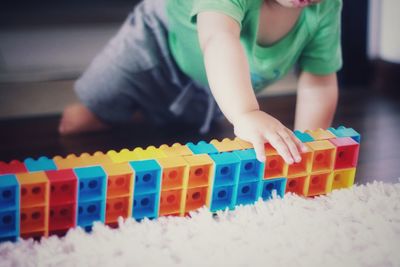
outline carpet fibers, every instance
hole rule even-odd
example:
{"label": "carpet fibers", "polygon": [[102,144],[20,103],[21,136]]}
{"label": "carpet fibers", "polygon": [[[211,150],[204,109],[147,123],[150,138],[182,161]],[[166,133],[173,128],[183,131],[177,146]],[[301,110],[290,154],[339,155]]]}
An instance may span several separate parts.
{"label": "carpet fibers", "polygon": [[146,219],[140,223],[133,220],[120,221],[120,229],[111,229],[101,224],[96,224],[92,233],[88,234],[80,229],[72,229],[65,238],[51,237],[44,239],[39,243],[31,240],[22,240],[16,243],[4,243],[0,245],[0,266],[165,266],[346,266],[400,266],[400,183],[392,184],[376,182],[370,184],[358,186],[348,189],[335,191],[326,196],[306,199],[288,193],[284,199],[275,198],[266,202],[259,201],[255,205],[239,207],[234,211],[221,212],[214,216],[204,208],[193,214],[191,218],[168,217],[151,221]]}

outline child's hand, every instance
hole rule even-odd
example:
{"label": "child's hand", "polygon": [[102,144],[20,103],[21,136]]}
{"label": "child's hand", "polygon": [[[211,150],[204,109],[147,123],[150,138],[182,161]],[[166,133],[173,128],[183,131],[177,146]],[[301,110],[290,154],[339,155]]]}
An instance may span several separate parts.
{"label": "child's hand", "polygon": [[252,143],[259,161],[266,161],[264,143],[269,142],[278,152],[288,164],[301,161],[301,157],[299,151],[307,151],[307,149],[303,143],[287,128],[276,119],[264,112],[259,110],[255,110],[238,116],[233,123],[235,135],[242,139]]}

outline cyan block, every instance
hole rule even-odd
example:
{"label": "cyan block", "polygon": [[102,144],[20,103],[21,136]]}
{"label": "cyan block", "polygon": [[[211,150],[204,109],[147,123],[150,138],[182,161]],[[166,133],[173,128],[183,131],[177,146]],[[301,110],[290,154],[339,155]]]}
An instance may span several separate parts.
{"label": "cyan block", "polygon": [[219,186],[226,185],[236,185],[239,179],[240,163],[240,158],[233,153],[229,152],[224,152],[226,153],[214,154],[210,155],[210,156],[214,162],[215,166],[214,171],[214,180],[213,187]]}
{"label": "cyan block", "polygon": [[135,173],[135,182],[134,195],[138,195],[152,193],[159,193],[161,185],[161,167],[156,160],[144,160],[142,161],[131,161],[130,166],[134,169]]}
{"label": "cyan block", "polygon": [[244,205],[248,204],[252,204],[256,202],[260,196],[261,190],[261,181],[257,181],[253,182],[249,182],[239,183],[237,196],[236,205],[240,205],[240,204]]}
{"label": "cyan block", "polygon": [[138,195],[134,195],[133,206],[132,215],[136,220],[140,220],[146,217],[152,219],[158,217],[159,211],[159,192],[154,193],[144,194]]}
{"label": "cyan block", "polygon": [[190,142],[185,145],[194,153],[192,154],[216,154],[220,152],[215,148],[215,146],[211,144],[204,141],[201,141],[196,144]]}
{"label": "cyan block", "polygon": [[259,181],[262,179],[264,170],[265,168],[265,163],[257,160],[255,150],[253,149],[248,149],[246,150],[238,150],[233,152],[235,155],[239,157],[241,163],[240,166],[239,182],[244,182]]}
{"label": "cyan block", "polygon": [[88,230],[90,230],[92,225],[96,221],[100,221],[104,223],[105,219],[105,201],[101,200],[95,200],[91,201],[83,201],[78,203],[77,214],[77,225]]}
{"label": "cyan block", "polygon": [[17,179],[15,175],[10,174],[8,175],[0,175],[0,211],[11,210],[18,210],[20,205],[20,186]]}
{"label": "cyan block", "polygon": [[35,160],[32,158],[28,158],[24,160],[24,165],[25,163],[26,168],[29,172],[42,171],[56,170],[58,168],[57,167],[52,159],[50,159],[44,156],[43,156]]}
{"label": "cyan block", "polygon": [[304,143],[306,142],[310,142],[314,141],[314,138],[310,135],[308,133],[304,133],[298,130],[296,130],[295,129],[294,134],[300,141]]}
{"label": "cyan block", "polygon": [[85,201],[92,200],[104,200],[105,202],[107,187],[107,176],[102,167],[98,166],[91,166],[89,167],[74,168],[74,172],[78,180],[78,203]]}
{"label": "cyan block", "polygon": [[360,143],[360,141],[361,137],[359,133],[352,128],[347,128],[343,126],[340,126],[336,129],[332,127],[327,129],[329,131],[338,137],[350,137],[357,142]]}
{"label": "cyan block", "polygon": [[276,191],[277,196],[283,198],[285,193],[286,186],[287,180],[286,178],[277,178],[275,179],[263,180],[262,183],[262,187],[261,196],[263,200],[267,200],[271,198],[272,198],[272,191]]}
{"label": "cyan block", "polygon": [[236,197],[236,186],[232,185],[228,186],[226,186],[214,187],[213,190],[211,202],[210,207],[210,212],[214,212],[218,210],[225,210],[226,208],[233,209],[234,209],[235,205]]}

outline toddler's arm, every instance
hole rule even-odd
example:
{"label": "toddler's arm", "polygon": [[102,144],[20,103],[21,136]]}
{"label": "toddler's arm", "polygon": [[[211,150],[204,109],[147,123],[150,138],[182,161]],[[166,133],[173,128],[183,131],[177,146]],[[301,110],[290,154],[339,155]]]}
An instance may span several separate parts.
{"label": "toddler's arm", "polygon": [[338,98],[338,86],[336,73],[328,75],[320,76],[303,71],[299,78],[296,110],[295,129],[301,130],[322,128],[325,129],[330,126],[335,112]]}
{"label": "toddler's arm", "polygon": [[261,111],[254,93],[251,83],[248,64],[244,50],[240,42],[240,28],[237,22],[229,16],[216,12],[200,12],[197,17],[197,23],[200,45],[203,52],[205,65],[207,76],[211,90],[221,110],[229,121],[233,124],[235,133],[239,137],[252,143],[256,151],[257,157],[260,161],[265,161],[264,143],[269,142],[289,164],[301,161],[299,150],[305,149],[301,142],[295,137],[291,131],[274,118],[266,113]]}

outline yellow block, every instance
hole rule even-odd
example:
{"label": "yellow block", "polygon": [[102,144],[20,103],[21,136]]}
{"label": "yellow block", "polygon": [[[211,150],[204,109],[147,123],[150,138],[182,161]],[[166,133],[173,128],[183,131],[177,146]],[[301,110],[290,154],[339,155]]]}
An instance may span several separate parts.
{"label": "yellow block", "polygon": [[352,168],[348,169],[334,170],[333,175],[333,182],[332,187],[333,191],[335,189],[347,188],[351,187],[354,183],[356,171],[356,168]]}
{"label": "yellow block", "polygon": [[236,150],[242,150],[243,148],[239,141],[235,140],[235,139],[233,140],[226,138],[221,141],[214,139],[210,142],[213,146],[214,145],[219,152],[230,152]]}
{"label": "yellow block", "polygon": [[161,145],[160,148],[165,154],[167,156],[182,156],[193,155],[193,152],[186,146],[179,143],[175,143],[171,146],[169,146],[165,144]]}
{"label": "yellow block", "polygon": [[128,150],[129,149],[122,149],[121,151],[117,152],[115,150],[111,150],[107,152],[107,156],[113,161],[111,162],[118,163],[128,162],[130,161],[139,160],[139,158],[136,152]]}
{"label": "yellow block", "polygon": [[325,140],[333,138],[337,138],[336,137],[332,132],[320,128],[316,130],[306,130],[305,132],[312,136],[314,139],[315,140]]}
{"label": "yellow block", "polygon": [[250,149],[254,148],[252,144],[251,143],[237,137],[234,139],[242,148],[243,149]]}
{"label": "yellow block", "polygon": [[160,149],[153,146],[150,146],[145,149],[144,149],[140,147],[134,149],[133,152],[134,153],[137,155],[139,161],[140,160],[155,159],[162,158],[166,157],[166,154]]}
{"label": "yellow block", "polygon": [[320,140],[318,141],[314,141],[306,143],[306,146],[313,152],[312,161],[312,172],[320,172],[331,171],[333,170],[336,153],[336,148],[332,143],[327,140]]}

